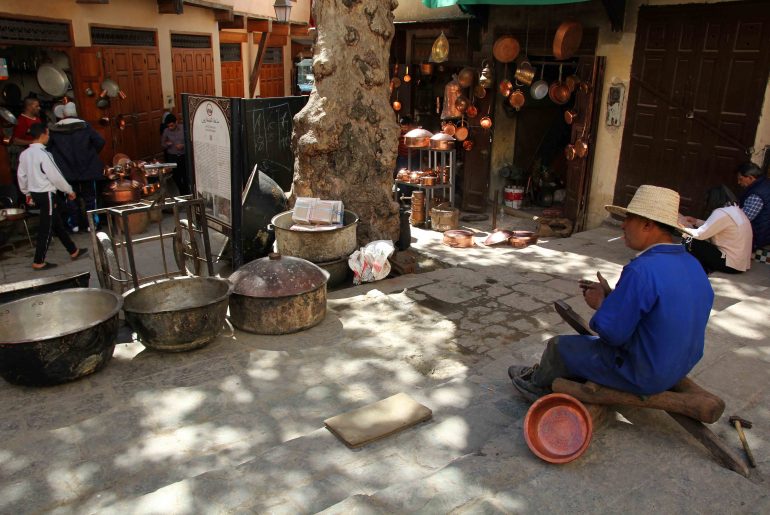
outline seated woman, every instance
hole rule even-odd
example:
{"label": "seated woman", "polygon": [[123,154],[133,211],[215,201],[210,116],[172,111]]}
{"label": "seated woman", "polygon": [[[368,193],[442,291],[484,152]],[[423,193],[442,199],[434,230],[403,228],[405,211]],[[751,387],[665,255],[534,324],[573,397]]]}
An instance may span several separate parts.
{"label": "seated woman", "polygon": [[711,189],[707,194],[707,212],[712,212],[706,221],[690,217],[680,217],[680,222],[683,228],[685,238],[683,243],[688,252],[698,259],[707,274],[716,271],[728,273],[740,273],[750,269],[752,248],[752,230],[751,223],[741,208],[737,206],[735,197],[725,185]]}

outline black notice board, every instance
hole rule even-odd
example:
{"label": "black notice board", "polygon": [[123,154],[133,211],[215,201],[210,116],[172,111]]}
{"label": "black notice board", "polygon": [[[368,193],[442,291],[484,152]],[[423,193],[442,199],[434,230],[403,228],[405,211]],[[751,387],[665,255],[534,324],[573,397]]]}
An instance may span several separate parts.
{"label": "black notice board", "polygon": [[293,178],[294,157],[291,147],[291,141],[293,125],[293,117],[304,107],[308,100],[308,96],[241,99],[241,118],[243,122],[243,181],[245,185],[256,163],[259,170],[277,182],[284,191],[290,191]]}

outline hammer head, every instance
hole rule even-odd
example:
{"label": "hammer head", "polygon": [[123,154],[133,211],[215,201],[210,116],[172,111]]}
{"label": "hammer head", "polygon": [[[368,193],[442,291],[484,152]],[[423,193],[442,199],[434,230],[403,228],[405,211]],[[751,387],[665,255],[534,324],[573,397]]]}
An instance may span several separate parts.
{"label": "hammer head", "polygon": [[740,423],[742,427],[747,429],[751,428],[753,424],[749,421],[739,416],[735,415],[729,417],[729,423],[733,425],[736,421]]}

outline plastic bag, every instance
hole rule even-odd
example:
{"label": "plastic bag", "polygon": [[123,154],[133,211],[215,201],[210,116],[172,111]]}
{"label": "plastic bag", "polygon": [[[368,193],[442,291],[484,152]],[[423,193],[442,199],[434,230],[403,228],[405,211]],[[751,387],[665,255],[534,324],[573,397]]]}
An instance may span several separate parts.
{"label": "plastic bag", "polygon": [[371,242],[353,253],[349,258],[348,263],[354,274],[353,284],[358,285],[364,282],[371,282],[383,279],[390,273],[391,267],[388,258],[394,251],[394,243],[390,240],[377,240]]}

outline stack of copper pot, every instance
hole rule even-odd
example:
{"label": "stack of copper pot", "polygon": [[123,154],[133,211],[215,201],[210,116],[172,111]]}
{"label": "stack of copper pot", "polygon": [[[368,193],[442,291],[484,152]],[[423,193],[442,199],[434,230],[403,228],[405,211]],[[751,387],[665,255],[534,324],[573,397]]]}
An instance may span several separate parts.
{"label": "stack of copper pot", "polygon": [[411,199],[411,208],[410,223],[413,225],[421,225],[425,223],[425,191],[413,191]]}

